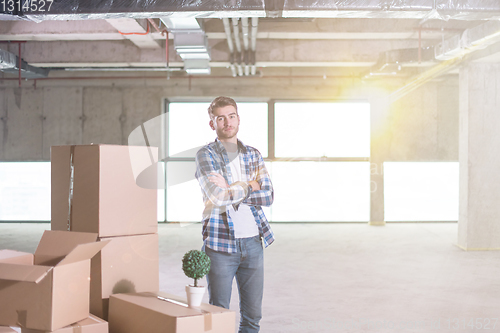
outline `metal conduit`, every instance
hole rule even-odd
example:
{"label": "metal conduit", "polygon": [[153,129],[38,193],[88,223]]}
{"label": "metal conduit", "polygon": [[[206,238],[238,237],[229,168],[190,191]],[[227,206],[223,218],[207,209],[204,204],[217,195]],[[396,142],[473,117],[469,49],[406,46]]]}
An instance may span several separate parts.
{"label": "metal conduit", "polygon": [[[234,51],[234,49],[231,31],[231,26],[228,18],[223,18],[223,23],[229,50],[230,53],[233,58]],[[230,62],[230,67],[232,74],[233,77],[237,77],[236,68],[234,64],[234,60]]]}

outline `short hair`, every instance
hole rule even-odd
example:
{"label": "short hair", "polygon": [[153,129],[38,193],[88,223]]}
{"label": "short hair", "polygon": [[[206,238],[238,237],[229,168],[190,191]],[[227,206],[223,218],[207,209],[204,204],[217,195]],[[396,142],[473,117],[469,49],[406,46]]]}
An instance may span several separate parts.
{"label": "short hair", "polygon": [[214,117],[213,111],[219,108],[221,108],[227,106],[233,106],[236,110],[237,113],[237,105],[233,98],[223,96],[219,96],[213,100],[208,108],[208,113],[210,118],[212,119],[213,115]]}

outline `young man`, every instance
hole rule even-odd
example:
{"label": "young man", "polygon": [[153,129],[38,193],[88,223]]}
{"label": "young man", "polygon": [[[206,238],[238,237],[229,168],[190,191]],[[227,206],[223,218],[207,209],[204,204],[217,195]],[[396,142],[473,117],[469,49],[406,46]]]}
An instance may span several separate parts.
{"label": "young man", "polygon": [[207,278],[210,304],[229,308],[233,280],[236,276],[240,301],[240,333],[259,332],[260,325],[264,276],[262,238],[266,247],[274,241],[273,233],[261,207],[271,205],[274,197],[273,187],[262,157],[257,149],[243,144],[237,137],[240,121],[235,100],[227,97],[216,97],[207,109],[210,117],[209,126],[217,133],[217,139],[199,150],[196,156],[196,175],[202,190],[205,205],[202,232],[204,243],[204,250],[211,259],[211,268]]}

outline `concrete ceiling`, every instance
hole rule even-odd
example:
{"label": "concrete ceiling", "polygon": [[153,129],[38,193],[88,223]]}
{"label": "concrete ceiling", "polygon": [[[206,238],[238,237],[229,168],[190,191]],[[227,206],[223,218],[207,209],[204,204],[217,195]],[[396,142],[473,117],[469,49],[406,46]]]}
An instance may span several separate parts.
{"label": "concrete ceiling", "polygon": [[[207,35],[211,52],[212,76],[231,76],[230,65],[230,53],[221,17],[259,16],[255,61],[258,75],[315,75],[363,77],[370,72],[385,53],[402,49],[422,50],[400,60],[398,76],[410,77],[438,65],[441,61],[421,55],[431,53],[436,45],[454,36],[459,36],[466,30],[483,24],[489,17],[483,17],[476,12],[474,16],[465,16],[463,10],[456,16],[439,14],[431,8],[417,11],[384,12],[384,15],[367,15],[367,9],[355,8],[347,14],[334,17],[312,17],[317,16],[336,16],[325,10],[322,15],[313,10],[313,4],[306,8],[293,7],[298,9],[292,17],[283,17],[286,9],[291,9],[294,2],[268,1],[258,10],[262,2],[248,2],[253,11],[213,11],[208,14],[190,14],[201,22]],[[109,72],[114,70],[145,71],[166,71],[166,37],[161,31],[166,28],[159,22],[164,12],[148,14],[149,20],[136,13],[125,13],[110,15],[95,12],[98,14],[39,16],[36,20],[0,14],[0,49],[18,54],[18,44],[12,42],[21,41],[21,58],[33,66],[51,68],[51,76],[69,70],[92,71],[99,70]],[[185,75],[182,59],[177,55],[173,47],[173,33],[169,33],[168,46],[168,64],[171,75]],[[500,61],[499,53],[491,51],[484,54],[486,60],[492,62]],[[169,12],[170,17],[186,17],[186,11]]]}

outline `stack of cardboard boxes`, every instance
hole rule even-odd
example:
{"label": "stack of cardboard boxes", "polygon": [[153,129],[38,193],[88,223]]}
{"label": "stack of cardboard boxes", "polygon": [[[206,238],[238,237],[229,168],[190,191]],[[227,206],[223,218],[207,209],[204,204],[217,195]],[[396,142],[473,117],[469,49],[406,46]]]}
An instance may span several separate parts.
{"label": "stack of cardboard boxes", "polygon": [[[22,327],[22,333],[51,332],[56,331],[60,333],[73,331],[58,330],[71,324],[80,328],[89,326],[93,327],[92,333],[104,333],[108,331],[108,323],[99,318],[89,317],[90,269],[90,259],[109,242],[97,242],[97,235],[89,233],[73,233],[61,231],[45,231],[34,254],[8,250],[0,250],[0,325]],[[7,327],[2,327],[3,332],[12,332],[13,330]]]}
{"label": "stack of cardboard boxes", "polygon": [[107,321],[108,313],[109,296],[116,293],[153,292],[159,290],[159,249],[157,229],[157,190],[153,188],[142,188],[137,185],[133,167],[145,168],[149,163],[154,166],[157,161],[158,152],[156,147],[142,147],[107,145],[82,145],[78,146],[55,146],[51,148],[52,200],[52,218],[51,222],[52,230],[66,230],[97,233],[100,241],[108,240],[110,244],[92,259],[90,302],[90,312]]}
{"label": "stack of cardboard boxes", "polygon": [[[156,176],[157,148],[108,145],[81,145],[77,146],[55,146],[51,148],[52,208],[51,232],[46,230],[34,255],[7,250],[0,251],[0,326],[22,326],[22,333],[35,333],[52,332],[107,333],[109,320],[109,332],[115,333],[166,332],[191,333],[234,332],[234,312],[207,304],[195,309],[188,308],[184,298],[159,292],[159,249],[157,229],[157,201]],[[143,183],[153,186],[138,186],[136,181],[139,177]]]}

